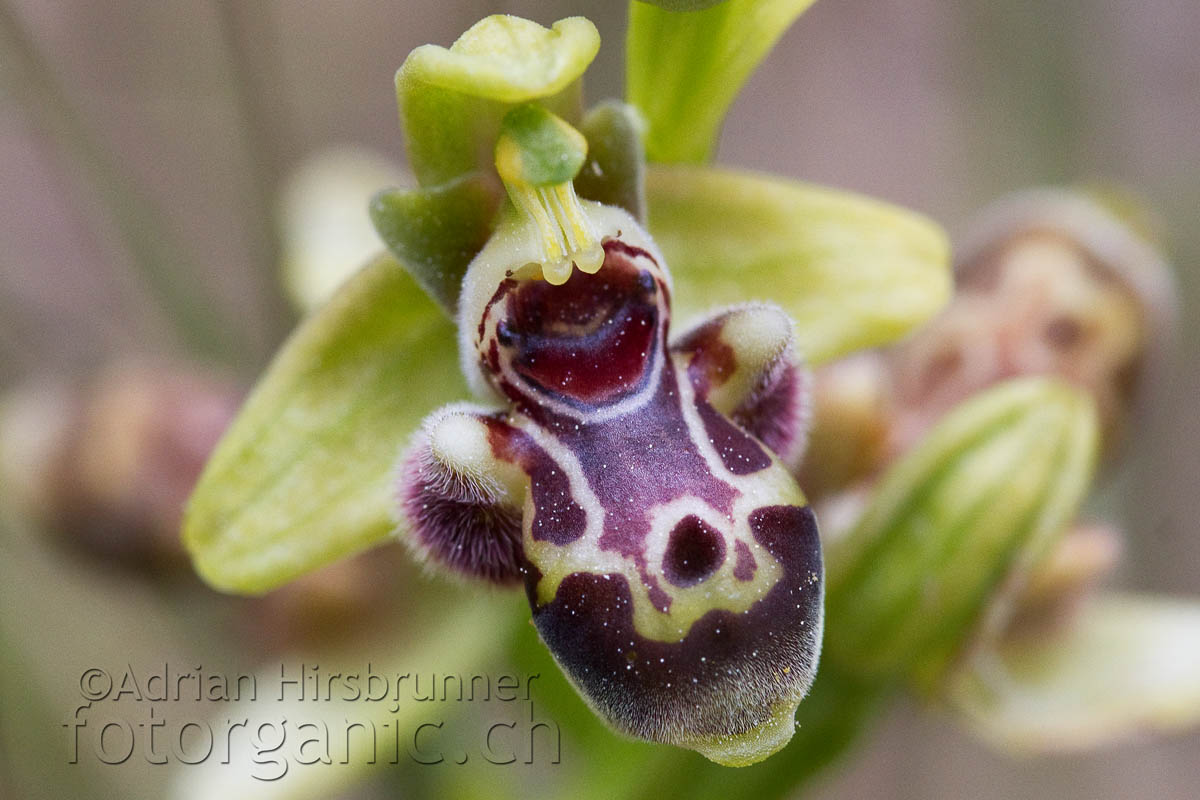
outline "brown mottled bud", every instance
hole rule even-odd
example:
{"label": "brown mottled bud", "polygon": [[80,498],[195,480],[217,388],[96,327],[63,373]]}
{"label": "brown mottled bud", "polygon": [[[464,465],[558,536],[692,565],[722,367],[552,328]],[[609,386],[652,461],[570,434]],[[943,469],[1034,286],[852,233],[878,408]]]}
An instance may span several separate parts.
{"label": "brown mottled bud", "polygon": [[875,352],[865,352],[826,365],[817,370],[814,376],[812,398],[812,424],[806,454],[800,469],[800,481],[811,499],[818,500],[873,477],[887,463],[889,438],[896,416],[890,370],[885,356]]}
{"label": "brown mottled bud", "polygon": [[980,390],[1003,379],[1023,375],[1057,375],[1085,388],[1095,398],[1105,436],[1105,449],[1111,453],[1144,386],[1161,361],[1171,337],[1175,316],[1173,278],[1159,254],[1128,225],[1085,195],[1066,191],[1035,190],[1008,197],[980,215],[958,253],[958,295],[946,311],[898,352],[895,363],[897,394],[906,416],[896,430],[896,450],[905,450],[946,410]]}
{"label": "brown mottled bud", "polygon": [[368,629],[380,619],[379,611],[392,605],[391,596],[401,585],[398,576],[404,575],[407,560],[401,546],[393,542],[311,572],[261,597],[246,601],[253,612],[243,616],[243,632],[252,642],[256,650],[283,650],[325,645],[343,640]]}
{"label": "brown mottled bud", "polygon": [[32,384],[6,398],[0,424],[0,473],[13,501],[68,542],[97,554],[131,563],[181,562],[184,554],[178,537],[182,508],[212,448],[236,410],[240,395],[228,382],[189,368],[126,363],[112,366],[93,377],[73,385],[63,381]]}
{"label": "brown mottled bud", "polygon": [[1011,617],[1005,621],[1002,636],[1017,635],[1033,632],[1054,630],[1070,621],[1081,603],[1117,565],[1122,549],[1121,533],[1110,524],[1100,522],[1076,523],[1064,534],[1047,556],[1032,568],[1019,592],[1011,601]]}

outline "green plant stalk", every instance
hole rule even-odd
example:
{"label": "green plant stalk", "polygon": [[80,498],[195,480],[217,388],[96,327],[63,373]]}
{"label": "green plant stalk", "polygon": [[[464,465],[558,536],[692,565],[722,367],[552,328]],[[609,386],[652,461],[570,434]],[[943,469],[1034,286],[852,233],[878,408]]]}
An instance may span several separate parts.
{"label": "green plant stalk", "polygon": [[251,168],[251,198],[257,219],[253,241],[257,243],[256,278],[261,288],[260,295],[265,301],[259,305],[267,317],[265,326],[272,346],[291,328],[295,320],[275,280],[276,266],[280,261],[281,245],[273,198],[278,195],[283,160],[279,143],[283,131],[269,112],[269,99],[264,93],[252,53],[247,46],[246,36],[271,36],[273,22],[267,9],[257,9],[252,17],[261,21],[261,27],[246,31],[247,23],[240,5],[229,0],[217,2],[217,15],[229,58],[231,92],[244,126],[243,138]]}
{"label": "green plant stalk", "polygon": [[238,327],[218,311],[218,305],[191,281],[179,281],[176,276],[192,276],[200,273],[180,266],[183,251],[170,240],[164,220],[144,197],[134,190],[93,137],[9,5],[0,3],[0,40],[5,57],[0,58],[0,84],[53,137],[59,149],[66,154],[81,168],[117,229],[140,276],[156,298],[183,341],[195,354],[231,363],[243,352],[233,333]]}
{"label": "green plant stalk", "polygon": [[[631,2],[626,45],[627,99],[641,110],[647,121],[646,150],[650,162],[702,164],[712,159],[725,113],[747,79],[796,17],[810,6],[814,0],[730,0],[698,10],[671,11],[643,2]],[[671,5],[698,7],[705,3]]]}

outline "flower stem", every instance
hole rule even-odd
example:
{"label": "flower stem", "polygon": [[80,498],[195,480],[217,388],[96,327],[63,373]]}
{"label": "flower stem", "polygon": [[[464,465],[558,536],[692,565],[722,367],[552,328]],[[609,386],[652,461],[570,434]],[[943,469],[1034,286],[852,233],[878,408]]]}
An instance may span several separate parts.
{"label": "flower stem", "polygon": [[10,4],[0,2],[0,40],[5,57],[0,60],[0,90],[17,101],[38,125],[51,136],[58,150],[78,167],[117,230],[137,272],[176,327],[184,344],[197,355],[228,361],[239,350],[233,332],[239,329],[221,313],[213,299],[190,279],[203,274],[184,262],[183,250],[172,241],[162,217],[147,199],[132,186],[128,178],[97,142]]}

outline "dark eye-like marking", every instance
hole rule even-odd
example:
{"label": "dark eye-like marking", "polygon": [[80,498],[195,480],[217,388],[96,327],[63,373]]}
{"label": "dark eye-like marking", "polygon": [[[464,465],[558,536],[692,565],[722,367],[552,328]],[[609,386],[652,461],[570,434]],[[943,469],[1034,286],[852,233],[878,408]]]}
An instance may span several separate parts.
{"label": "dark eye-like marking", "polygon": [[639,273],[638,280],[638,285],[641,289],[644,295],[648,297],[653,297],[657,291],[657,281],[653,275],[647,270],[643,270]]}
{"label": "dark eye-like marking", "polygon": [[663,559],[663,573],[672,584],[684,588],[700,583],[714,573],[725,560],[726,546],[721,534],[695,515],[687,515],[672,530]]}
{"label": "dark eye-like marking", "polygon": [[515,340],[515,335],[512,327],[508,321],[503,320],[496,326],[496,339],[499,344],[506,347],[512,346]]}

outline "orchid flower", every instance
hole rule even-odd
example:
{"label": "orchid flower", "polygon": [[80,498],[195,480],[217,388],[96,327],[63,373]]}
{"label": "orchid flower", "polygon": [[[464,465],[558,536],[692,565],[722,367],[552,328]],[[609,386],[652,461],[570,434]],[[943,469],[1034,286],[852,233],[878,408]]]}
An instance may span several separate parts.
{"label": "orchid flower", "polygon": [[899,337],[932,315],[950,294],[947,248],[940,230],[915,214],[840,192],[706,166],[725,109],[756,62],[807,2],[733,2],[682,12],[634,3],[628,47],[631,105],[609,102],[582,112],[580,78],[600,46],[595,27],[578,17],[547,28],[513,17],[489,16],[449,47],[421,46],[396,74],[401,118],[417,188],[381,191],[370,215],[388,250],[368,263],[304,321],[275,358],[212,457],[189,505],[184,536],[199,573],[220,590],[259,594],[336,559],[398,535],[432,569],[485,584],[524,585],[540,636],[584,699],[614,728],[633,737],[690,747],[723,764],[751,764],[782,748],[793,735],[795,709],[811,686],[823,640],[824,568],[815,518],[792,474],[805,447],[808,366]]}

